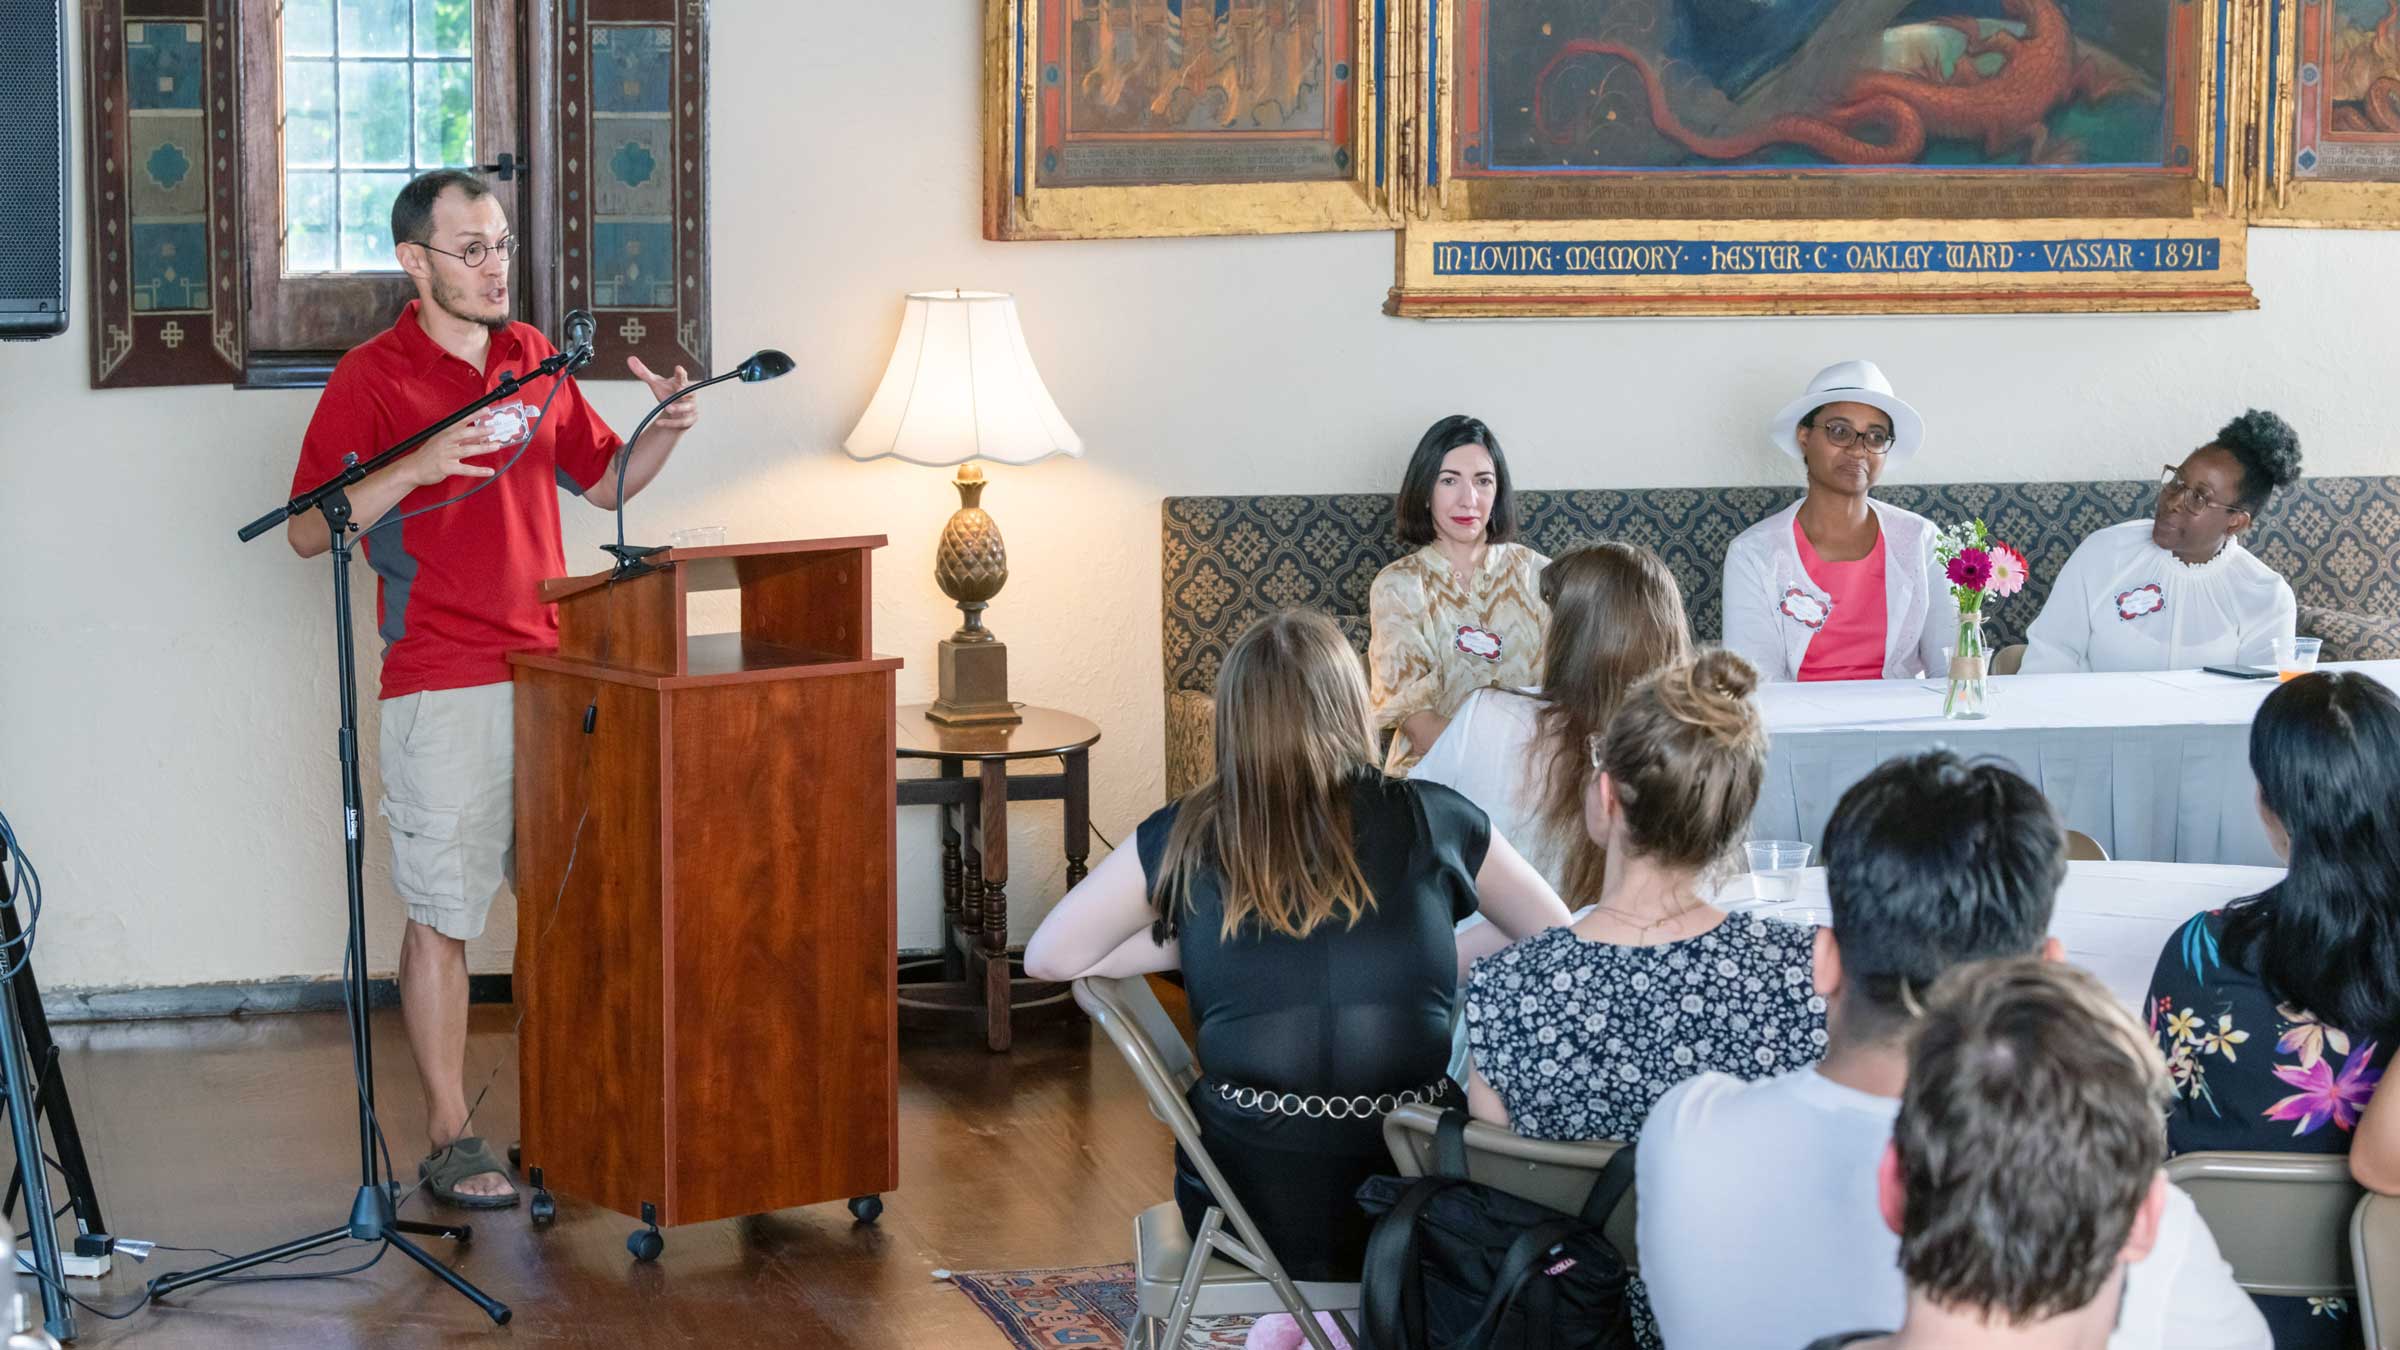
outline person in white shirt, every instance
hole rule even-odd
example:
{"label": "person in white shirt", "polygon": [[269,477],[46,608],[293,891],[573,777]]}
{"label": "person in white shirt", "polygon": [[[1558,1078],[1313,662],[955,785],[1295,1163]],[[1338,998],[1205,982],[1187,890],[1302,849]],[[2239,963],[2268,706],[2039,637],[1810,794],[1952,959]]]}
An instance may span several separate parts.
{"label": "person in white shirt", "polygon": [[2296,605],[2290,584],[2239,542],[2276,491],[2301,477],[2301,449],[2294,429],[2272,412],[2252,409],[2224,425],[2214,440],[2163,471],[2154,516],[2096,530],[2070,555],[2029,633],[2021,673],[2178,670],[2217,664],[2272,665],[2274,641],[2296,633]]}
{"label": "person in white shirt", "polygon": [[1955,642],[1958,611],[1934,549],[1938,529],[1932,521],[1870,497],[1886,466],[1914,456],[1923,439],[1923,420],[1871,361],[1853,360],[1825,368],[1768,423],[1769,441],[1806,468],[1807,488],[1802,500],[1741,532],[1728,546],[1723,569],[1723,646],[1749,660],[1769,681],[1910,678],[1945,668],[1944,648]]}
{"label": "person in white shirt", "polygon": [[1877,1174],[1877,1206],[1897,1240],[1908,1293],[1904,1320],[1891,1336],[1857,1333],[1819,1338],[1808,1350],[2103,1350],[2120,1320],[2129,1268],[2157,1249],[2172,1188],[2160,1166],[2166,1142],[2159,1109],[2171,1095],[2163,1065],[2134,1020],[2089,973],[2032,957],[1962,966],[1938,981],[1911,1041],[1905,1093]]}
{"label": "person in white shirt", "polygon": [[1510,840],[1571,907],[1598,896],[1607,853],[1585,828],[1584,799],[1591,737],[1603,731],[1629,689],[1647,675],[1690,656],[1689,626],[1678,585],[1664,563],[1647,548],[1615,542],[1580,546],[1562,553],[1539,572],[1539,593],[1551,616],[1542,651],[1539,688],[1487,688],[1471,693],[1408,777],[1445,784],[1485,810],[1494,829]]}
{"label": "person in white shirt", "polygon": [[[1637,1164],[1640,1265],[1658,1327],[1669,1350],[1790,1350],[1814,1337],[1899,1325],[1907,1306],[1897,1240],[1877,1209],[1876,1178],[1908,1080],[1907,1035],[1925,991],[1948,969],[1977,960],[2063,952],[2046,934],[2065,867],[2063,829],[2036,787],[2008,769],[1939,750],[1888,760],[1844,794],[1824,833],[1833,926],[1816,932],[1812,985],[1828,1001],[1828,1051],[1817,1066],[1751,1083],[1712,1073],[1685,1082],[1657,1102],[1642,1131]],[[2238,1285],[2188,1196],[2169,1188],[2154,1248],[2130,1266],[2112,1350],[2272,1350],[2263,1318]]]}

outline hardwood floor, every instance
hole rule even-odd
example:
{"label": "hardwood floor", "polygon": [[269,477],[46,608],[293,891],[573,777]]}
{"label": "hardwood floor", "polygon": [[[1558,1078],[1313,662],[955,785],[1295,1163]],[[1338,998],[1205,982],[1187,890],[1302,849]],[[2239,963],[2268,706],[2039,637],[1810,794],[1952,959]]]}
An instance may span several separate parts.
{"label": "hardwood floor", "polygon": [[[1081,1021],[1021,1031],[1012,1055],[988,1054],[972,1030],[904,1033],[900,1086],[901,1182],[877,1225],[855,1225],[841,1203],[667,1230],[665,1253],[655,1265],[635,1264],[622,1243],[636,1222],[561,1195],[555,1225],[534,1230],[522,1209],[473,1215],[474,1241],[456,1249],[456,1268],[514,1309],[504,1329],[400,1255],[347,1279],[186,1288],[121,1323],[78,1310],[80,1345],[175,1347],[423,1347],[486,1343],[566,1347],[741,1346],[1001,1348],[1006,1342],[966,1298],[930,1272],[1106,1263],[1129,1259],[1131,1216],[1168,1195],[1172,1144],[1106,1040]],[[241,1253],[342,1223],[358,1181],[347,1037],[339,1015],[305,1014],[262,1018],[59,1027],[63,1063],[108,1222],[122,1236]],[[469,1051],[469,1094],[500,1067],[475,1125],[499,1153],[514,1136],[517,1110],[512,1008],[475,1008]],[[397,1168],[410,1182],[425,1146],[413,1072],[396,1013],[375,1016],[379,1104]],[[154,1276],[216,1259],[161,1249],[143,1266],[122,1257],[106,1281],[70,1281],[79,1297],[113,1309]],[[363,1253],[268,1269],[339,1268]],[[420,1195],[404,1217],[452,1216]],[[448,1258],[454,1243],[427,1243]]]}

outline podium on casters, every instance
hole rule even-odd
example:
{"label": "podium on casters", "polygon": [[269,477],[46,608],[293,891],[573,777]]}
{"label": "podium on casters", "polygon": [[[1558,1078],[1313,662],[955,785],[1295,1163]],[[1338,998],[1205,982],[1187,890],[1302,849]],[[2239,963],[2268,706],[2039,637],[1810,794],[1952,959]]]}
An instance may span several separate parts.
{"label": "podium on casters", "polygon": [[[543,598],[559,606],[558,650],[513,654],[519,911],[515,992],[523,1017],[520,1052],[522,1158],[548,1186],[632,1216],[654,1205],[658,1224],[679,1225],[845,1198],[867,1218],[897,1183],[894,673],[903,662],[870,649],[870,560],[877,536],[668,550],[649,560],[658,570],[612,582],[609,573],[544,582]],[[690,635],[686,609],[694,592],[738,591],[739,632]]]}

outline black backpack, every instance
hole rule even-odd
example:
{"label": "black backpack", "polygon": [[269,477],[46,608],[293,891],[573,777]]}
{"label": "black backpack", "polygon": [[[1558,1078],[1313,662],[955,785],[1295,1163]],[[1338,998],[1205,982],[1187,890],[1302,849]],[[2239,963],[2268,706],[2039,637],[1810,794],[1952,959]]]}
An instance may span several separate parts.
{"label": "black backpack", "polygon": [[1418,1179],[1378,1176],[1362,1184],[1356,1199],[1377,1221],[1365,1250],[1362,1296],[1366,1350],[1631,1350],[1635,1344],[1627,1303],[1631,1272],[1602,1231],[1605,1220],[1634,1182],[1634,1148],[1628,1144],[1609,1160],[1577,1217],[1467,1179],[1463,1110],[1444,1111],[1436,1134],[1433,1174]]}

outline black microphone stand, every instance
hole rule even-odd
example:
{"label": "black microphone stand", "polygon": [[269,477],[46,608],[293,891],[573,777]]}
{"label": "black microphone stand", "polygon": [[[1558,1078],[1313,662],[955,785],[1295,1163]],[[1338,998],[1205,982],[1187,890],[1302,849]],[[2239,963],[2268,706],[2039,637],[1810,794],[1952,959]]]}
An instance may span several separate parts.
{"label": "black microphone stand", "polygon": [[353,454],[333,476],[240,529],[237,536],[246,543],[289,517],[315,509],[328,524],[333,565],[340,710],[337,752],[341,764],[348,921],[345,998],[356,1080],[361,1182],[344,1225],[189,1272],[175,1272],[159,1277],[149,1286],[154,1297],[346,1240],[380,1242],[411,1258],[476,1305],[497,1325],[509,1322],[511,1311],[402,1235],[411,1234],[468,1242],[471,1226],[407,1221],[395,1216],[395,1180],[379,1175],[368,998],[363,889],[363,804],[358,755],[358,703],[350,585],[352,509],[345,490],[441,432],[544,375],[559,378],[590,361],[588,345],[554,354],[523,376],[505,375],[487,394],[362,462]]}

